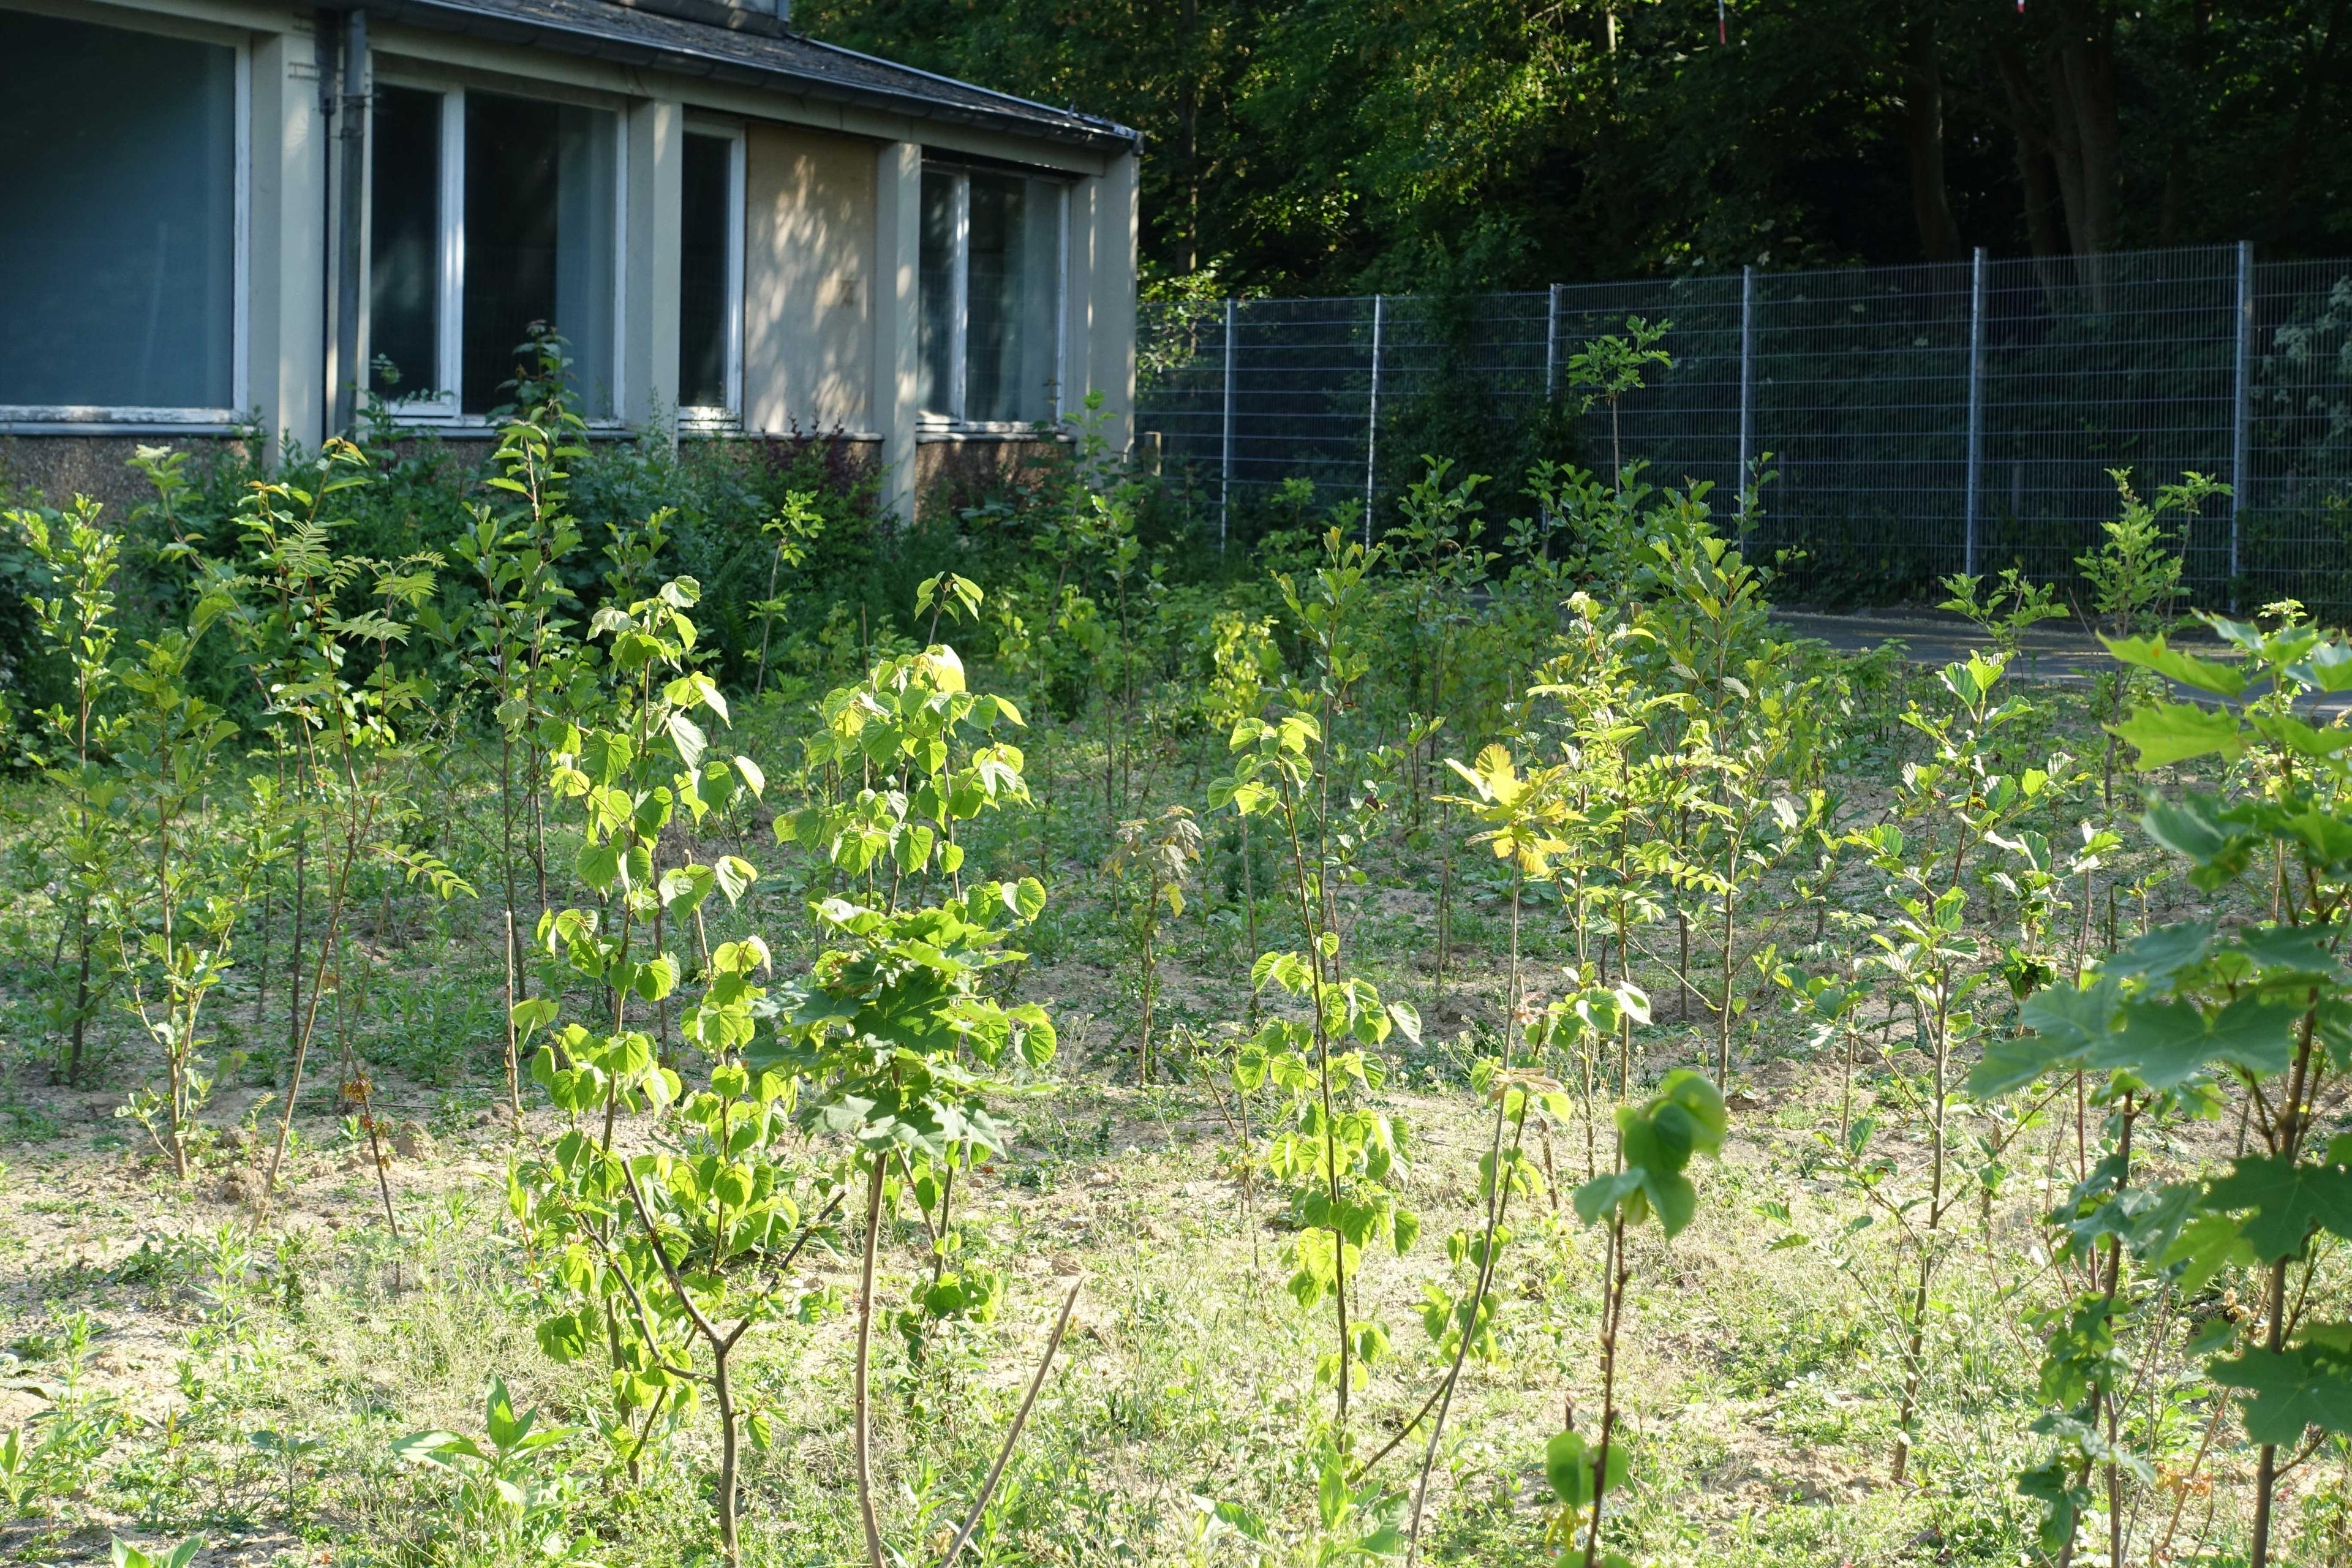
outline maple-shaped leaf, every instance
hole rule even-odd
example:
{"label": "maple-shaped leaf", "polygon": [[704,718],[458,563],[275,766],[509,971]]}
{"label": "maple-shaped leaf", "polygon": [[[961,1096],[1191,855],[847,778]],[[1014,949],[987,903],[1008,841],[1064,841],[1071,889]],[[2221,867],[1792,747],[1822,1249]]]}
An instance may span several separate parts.
{"label": "maple-shaped leaf", "polygon": [[2230,1173],[2209,1183],[2203,1205],[2210,1211],[2253,1210],[2240,1229],[2259,1260],[2268,1262],[2299,1255],[2315,1228],[2325,1228],[2340,1236],[2352,1237],[2352,1170],[2340,1165],[2302,1163],[2288,1158],[2266,1157],[2235,1159]]}
{"label": "maple-shaped leaf", "polygon": [[2332,979],[2339,973],[2337,962],[2328,944],[2330,937],[2340,933],[2325,927],[2271,926],[2246,929],[2237,933],[2232,948],[2245,956],[2269,983],[2285,985],[2304,977]]}
{"label": "maple-shaped leaf", "polygon": [[2245,998],[2236,1000],[2211,1015],[2186,1002],[2133,1002],[2125,1005],[2116,1031],[2095,1043],[2084,1056],[2084,1066],[2129,1071],[2153,1090],[2175,1088],[2210,1064],[2223,1062],[2260,1075],[2282,1071],[2289,1065],[2293,1047],[2292,1031],[2299,1014],[2295,1008]]}
{"label": "maple-shaped leaf", "polygon": [[2033,1034],[1997,1039],[1990,1043],[1968,1079],[1968,1091],[1980,1100],[2013,1090],[2046,1072],[2070,1065],[2105,1035],[2119,1001],[2115,982],[2102,975],[2083,988],[2063,984],[2047,986],[2024,1002],[2020,1017]]}
{"label": "maple-shaped leaf", "polygon": [[2330,1348],[2307,1344],[2281,1352],[2249,1350],[2235,1359],[2209,1363],[2208,1371],[2216,1383],[2248,1391],[2242,1416],[2248,1438],[2259,1445],[2294,1445],[2314,1425],[2330,1432],[2352,1434],[2352,1363]]}
{"label": "maple-shaped leaf", "polygon": [[2216,933],[2214,924],[2200,921],[2181,923],[2157,928],[2125,944],[2100,964],[2100,974],[2115,979],[2139,979],[2150,989],[2165,988],[2185,969],[2204,958]]}

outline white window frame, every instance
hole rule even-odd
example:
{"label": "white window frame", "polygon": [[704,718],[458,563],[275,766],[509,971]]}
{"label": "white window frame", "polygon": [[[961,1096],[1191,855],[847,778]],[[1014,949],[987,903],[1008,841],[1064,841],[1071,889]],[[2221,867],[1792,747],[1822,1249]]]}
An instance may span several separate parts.
{"label": "white window frame", "polygon": [[724,432],[740,428],[743,398],[747,210],[747,137],[740,121],[709,121],[689,117],[685,127],[687,134],[730,142],[727,209],[727,275],[725,284],[725,405],[680,405],[677,412],[680,429],[691,431]]}
{"label": "white window frame", "polygon": [[[426,390],[404,395],[386,405],[399,422],[454,428],[489,428],[492,423],[482,415],[463,412],[463,289],[467,255],[465,226],[466,88],[409,78],[404,74],[376,74],[371,84],[436,93],[440,100],[439,243],[438,248],[436,363]],[[624,425],[626,348],[628,144],[626,116],[610,105],[538,90],[534,83],[512,91],[485,88],[499,95],[595,109],[610,114],[615,146],[613,313],[613,413],[588,418],[590,428],[616,429]],[[360,360],[372,379],[374,358],[372,311],[372,244],[366,260],[371,275],[361,289],[364,343]],[[369,121],[368,212],[373,216],[373,91]]]}
{"label": "white window frame", "polygon": [[[973,421],[966,418],[969,316],[970,180],[974,168],[949,161],[926,159],[923,173],[951,177],[949,412],[925,411],[919,416],[921,427],[929,431],[986,436],[1029,437],[1036,432],[1036,423],[1014,421]],[[1055,299],[1049,320],[1056,339],[1050,357],[1056,373],[1053,385],[1051,423],[1058,429],[1063,418],[1063,380],[1066,368],[1071,181],[1045,171],[991,168],[977,172],[1017,175],[1052,186],[1057,192],[1057,254],[1055,258]]]}
{"label": "white window frame", "polygon": [[[252,123],[252,62],[249,38],[225,37],[202,26],[124,27],[110,20],[97,25],[229,47],[234,54],[230,407],[0,404],[0,433],[138,434],[162,429],[179,434],[230,434],[248,425],[249,368]],[[66,20],[90,21],[78,13],[59,13]]]}

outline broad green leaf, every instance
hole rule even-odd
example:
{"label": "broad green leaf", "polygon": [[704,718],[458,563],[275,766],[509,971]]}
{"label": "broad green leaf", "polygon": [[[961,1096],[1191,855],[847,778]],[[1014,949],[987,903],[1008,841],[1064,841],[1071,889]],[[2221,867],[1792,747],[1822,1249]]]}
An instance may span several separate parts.
{"label": "broad green leaf", "polygon": [[2352,729],[2338,724],[2318,729],[2289,714],[2254,713],[2248,718],[2252,729],[2285,750],[2308,758],[2326,760],[2352,747]]}
{"label": "broad green leaf", "polygon": [[[1988,1100],[2014,1090],[2072,1059],[2076,1052],[2057,1037],[2048,1033],[2032,1033],[2021,1036],[1998,1038],[1990,1043],[1966,1079],[1968,1094],[1980,1100]],[[2023,1019],[2031,1027],[2040,1027],[2030,1013]]]}
{"label": "broad green leaf", "polygon": [[2341,1237],[2352,1237],[2352,1169],[2272,1157],[2235,1159],[2231,1172],[2208,1183],[2204,1206],[2210,1212],[2253,1210],[2240,1229],[2259,1261],[2269,1262],[2299,1255],[2314,1229],[2324,1228]]}
{"label": "broad green leaf", "polygon": [[2100,973],[2113,979],[2140,979],[2152,988],[2164,988],[2180,973],[2204,957],[2214,935],[2214,928],[2210,922],[2187,922],[2156,929],[2124,945],[2101,964]]}
{"label": "broad green leaf", "polygon": [[2019,1472],[2016,1487],[2020,1494],[2043,1503],[2043,1512],[2038,1527],[2039,1542],[2045,1552],[2055,1555],[2075,1538],[2080,1515],[2092,1501],[2087,1487],[2074,1482],[2073,1463],[2061,1458]]}
{"label": "broad green leaf", "polygon": [[2299,1442],[2309,1426],[2337,1434],[2352,1434],[2352,1363],[2336,1352],[2307,1344],[2281,1352],[2249,1349],[2234,1359],[2209,1363],[2208,1372],[2219,1384],[2246,1390],[2242,1419],[2248,1438],[2256,1444],[2287,1446]]}
{"label": "broad green leaf", "polygon": [[[1582,1508],[1591,1503],[1596,1457],[1594,1448],[1580,1432],[1557,1433],[1546,1443],[1545,1475],[1558,1500],[1570,1508]],[[1610,1443],[1606,1468],[1607,1489],[1613,1491],[1624,1486],[1630,1470],[1630,1458],[1621,1433]]]}
{"label": "broad green leaf", "polygon": [[2148,668],[2177,681],[2224,698],[2237,698],[2247,687],[2247,677],[2242,666],[2213,661],[2183,653],[2168,646],[2166,637],[2114,639],[2102,637],[2101,640],[2120,662]]}
{"label": "broad green leaf", "polygon": [[2178,1288],[2186,1294],[2200,1292],[2221,1269],[2233,1265],[2252,1266],[2256,1260],[2235,1216],[2225,1214],[2207,1214],[2188,1221],[2158,1261],[2160,1267],[2183,1266]]}
{"label": "broad green leaf", "polygon": [[2140,708],[2120,723],[2108,727],[2112,732],[2134,746],[2138,753],[2136,765],[2145,771],[2216,753],[2233,761],[2244,752],[2244,738],[2233,714],[2189,703],[2156,702]]}
{"label": "broad green leaf", "polygon": [[1578,1216],[1589,1224],[1597,1222],[1626,1198],[1640,1191],[1643,1184],[1643,1173],[1637,1170],[1626,1170],[1600,1176],[1578,1187],[1571,1197]]}
{"label": "broad green leaf", "polygon": [[2297,1016],[2296,1009],[2242,997],[2210,1016],[2188,1002],[2132,1002],[2123,1007],[2117,1030],[2094,1045],[2082,1058],[2085,1067],[2129,1071],[2151,1089],[2174,1089],[2212,1063],[2237,1066],[2258,1075],[2284,1070],[2293,1051],[2292,1029]]}
{"label": "broad green leaf", "polygon": [[759,872],[750,862],[739,857],[730,855],[722,857],[710,868],[716,885],[727,899],[730,906],[736,904],[757,879]]}

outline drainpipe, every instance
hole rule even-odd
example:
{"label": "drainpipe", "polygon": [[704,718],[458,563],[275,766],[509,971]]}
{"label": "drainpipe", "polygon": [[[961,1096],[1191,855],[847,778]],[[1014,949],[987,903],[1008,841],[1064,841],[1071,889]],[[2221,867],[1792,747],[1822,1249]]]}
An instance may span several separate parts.
{"label": "drainpipe", "polygon": [[366,367],[360,363],[361,284],[365,267],[362,256],[364,195],[366,187],[368,34],[365,11],[354,8],[344,15],[341,136],[341,196],[334,269],[337,287],[335,380],[333,390],[331,430],[348,436],[354,426],[359,391],[364,385]]}
{"label": "drainpipe", "polygon": [[332,237],[336,233],[336,173],[332,156],[341,97],[339,80],[341,42],[337,13],[317,9],[312,17],[314,56],[320,92],[318,109],[320,130],[320,184],[321,199],[320,241],[321,252],[320,351],[322,438],[333,433],[337,396],[335,382],[335,272]]}

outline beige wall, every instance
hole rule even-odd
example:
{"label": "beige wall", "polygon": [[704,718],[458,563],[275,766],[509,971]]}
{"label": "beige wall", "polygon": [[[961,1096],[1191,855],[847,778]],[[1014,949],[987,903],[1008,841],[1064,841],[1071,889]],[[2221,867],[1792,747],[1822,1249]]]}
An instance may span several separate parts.
{"label": "beige wall", "polygon": [[871,142],[792,127],[754,123],[746,141],[743,424],[750,431],[871,431],[876,162]]}

